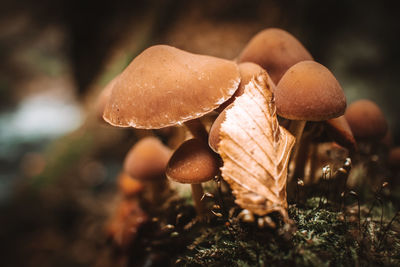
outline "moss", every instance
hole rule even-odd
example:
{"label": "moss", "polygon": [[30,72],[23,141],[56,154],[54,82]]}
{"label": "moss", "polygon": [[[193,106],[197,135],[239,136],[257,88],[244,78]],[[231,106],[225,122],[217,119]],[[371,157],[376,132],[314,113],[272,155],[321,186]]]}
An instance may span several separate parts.
{"label": "moss", "polygon": [[[343,220],[343,213],[325,208],[319,208],[319,198],[310,198],[302,209],[292,204],[289,209],[290,216],[295,222],[297,229],[292,235],[290,239],[285,238],[281,231],[270,229],[259,229],[253,224],[246,224],[241,222],[236,218],[231,218],[228,222],[218,221],[213,227],[199,228],[199,234],[178,259],[178,266],[223,266],[227,265],[236,266],[286,266],[295,264],[297,266],[353,266],[358,265],[365,266],[378,264],[387,266],[400,264],[399,257],[400,236],[393,231],[387,234],[392,245],[377,250],[381,230],[379,224],[373,220],[366,225],[367,231],[358,232],[358,221],[351,222]],[[366,245],[371,240],[368,236],[374,236],[372,244]],[[385,218],[386,224],[389,218]]]}
{"label": "moss", "polygon": [[[224,192],[224,208],[217,212],[223,213],[223,217],[213,217],[210,222],[202,223],[194,221],[194,213],[189,194],[185,190],[172,194],[175,200],[170,202],[166,201],[163,208],[155,212],[159,220],[149,228],[142,229],[141,233],[135,246],[135,252],[130,255],[135,258],[135,266],[140,266],[151,261],[155,265],[168,263],[172,266],[327,266],[374,266],[378,265],[387,266],[400,265],[400,227],[399,218],[395,219],[390,228],[386,227],[394,216],[396,208],[388,200],[383,200],[383,217],[381,205],[377,204],[367,220],[366,216],[371,206],[373,198],[360,205],[361,222],[358,218],[358,205],[353,196],[345,200],[345,206],[341,210],[339,204],[331,201],[327,203],[326,198],[312,197],[302,201],[303,205],[289,205],[289,217],[293,220],[293,224],[289,227],[282,222],[278,216],[270,215],[277,225],[275,229],[267,228],[260,229],[256,223],[244,223],[238,219],[239,208],[234,204],[232,196],[229,192]],[[162,229],[167,224],[173,224],[176,228],[169,232]],[[207,204],[216,202],[220,204],[217,196]],[[159,258],[147,255],[164,255]],[[178,224],[176,218],[179,214],[180,219]],[[140,248],[147,248],[141,252]],[[208,192],[213,190],[209,187]]]}

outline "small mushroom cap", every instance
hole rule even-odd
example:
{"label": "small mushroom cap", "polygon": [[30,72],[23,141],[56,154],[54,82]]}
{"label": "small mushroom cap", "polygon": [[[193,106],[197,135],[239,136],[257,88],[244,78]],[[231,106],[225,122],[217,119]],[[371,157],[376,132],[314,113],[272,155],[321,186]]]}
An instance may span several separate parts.
{"label": "small mushroom cap", "polygon": [[341,86],[331,72],[325,66],[313,61],[304,61],[294,65],[287,71],[278,84],[274,92],[276,105],[278,114],[283,117],[292,120],[319,121],[326,120],[341,116],[345,112],[346,104],[346,99]]}
{"label": "small mushroom cap", "polygon": [[354,135],[357,140],[379,140],[384,137],[388,129],[387,122],[380,108],[373,102],[369,100],[364,99],[353,102],[347,109],[345,114],[346,120],[347,120]]}
{"label": "small mushroom cap", "polygon": [[277,84],[286,71],[292,66],[300,61],[313,60],[312,56],[310,54],[298,40],[291,34],[281,29],[271,28],[262,31],[255,35],[249,42],[240,55],[238,62],[252,62],[256,63],[267,70],[275,84]]}
{"label": "small mushroom cap", "polygon": [[[263,68],[256,64],[251,62],[244,62],[246,63],[242,63],[238,64],[241,80],[238,88],[232,97],[220,106],[216,111],[220,112],[232,103],[236,98],[244,93],[245,87],[252,79],[253,78],[261,73],[266,73],[266,72]],[[269,88],[271,91],[274,90],[275,85],[272,81],[269,75],[267,75],[269,82],[268,80],[267,86],[271,86],[273,88]]]}
{"label": "small mushroom cap", "polygon": [[128,153],[125,159],[124,164],[124,171],[131,177],[140,181],[150,181],[159,180],[165,178],[165,170],[169,159],[172,153],[170,149],[161,143],[161,141],[154,137],[147,137],[142,139],[134,145]]}
{"label": "small mushroom cap", "polygon": [[192,54],[176,48],[164,45],[157,45],[147,49],[137,56],[121,74],[112,91],[110,99],[107,105],[103,116],[106,121],[115,126],[149,129],[155,129],[178,124],[200,117],[212,111],[232,96],[238,87],[240,80],[238,68],[235,62],[208,56]]}
{"label": "small mushroom cap", "polygon": [[104,122],[103,118],[103,114],[107,103],[110,97],[113,87],[117,80],[119,76],[119,75],[115,77],[114,77],[104,88],[100,93],[97,99],[95,107],[96,115],[96,116],[99,120]]}
{"label": "small mushroom cap", "polygon": [[198,139],[191,139],[186,141],[176,150],[168,163],[166,174],[169,179],[181,183],[197,184],[211,180],[218,173],[219,165],[219,161],[216,154],[210,149],[206,143]]}
{"label": "small mushroom cap", "polygon": [[326,121],[326,125],[328,129],[329,134],[333,139],[336,142],[340,145],[350,150],[354,151],[357,149],[357,145],[350,127],[345,117],[343,116],[339,116],[341,117],[331,119]]}

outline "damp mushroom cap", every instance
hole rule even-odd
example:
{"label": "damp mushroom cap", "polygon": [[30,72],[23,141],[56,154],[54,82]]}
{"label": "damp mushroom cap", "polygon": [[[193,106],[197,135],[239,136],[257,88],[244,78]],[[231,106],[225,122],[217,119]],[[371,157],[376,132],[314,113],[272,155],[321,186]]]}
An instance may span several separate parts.
{"label": "damp mushroom cap", "polygon": [[238,68],[235,62],[214,57],[194,54],[166,45],[156,45],[145,50],[133,60],[130,64],[121,74],[113,89],[109,100],[106,106],[103,117],[109,123],[115,126],[148,129],[156,129],[179,124],[198,118],[212,111],[232,96],[238,87],[240,80]]}
{"label": "damp mushroom cap", "polygon": [[314,61],[302,61],[289,68],[278,84],[274,92],[276,105],[278,114],[284,118],[292,120],[313,121],[322,121],[338,117],[344,114],[346,107],[346,99],[341,86],[332,73],[324,66]]}
{"label": "damp mushroom cap", "polygon": [[256,63],[266,70],[270,74],[273,81],[277,84],[286,71],[292,66],[300,61],[313,60],[313,58],[304,46],[291,34],[284,30],[276,28],[269,28],[260,32],[253,37],[242,51],[237,62],[252,62]]}

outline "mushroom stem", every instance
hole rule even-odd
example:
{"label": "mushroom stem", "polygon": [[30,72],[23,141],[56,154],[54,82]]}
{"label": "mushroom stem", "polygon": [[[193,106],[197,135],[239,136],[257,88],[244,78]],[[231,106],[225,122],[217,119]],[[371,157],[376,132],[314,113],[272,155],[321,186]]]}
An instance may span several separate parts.
{"label": "mushroom stem", "polygon": [[302,139],[300,146],[299,144],[299,149],[297,153],[296,161],[293,173],[293,177],[297,182],[297,179],[300,179],[304,180],[305,178],[305,166],[308,159],[310,144],[311,141],[309,136],[304,136]]}
{"label": "mushroom stem", "polygon": [[194,137],[203,141],[209,142],[208,141],[208,134],[204,126],[200,120],[198,119],[193,119],[195,120],[191,120],[184,123]]}
{"label": "mushroom stem", "polygon": [[[296,161],[297,156],[300,145],[301,138],[306,122],[307,121],[301,120],[298,121],[296,120],[292,121],[291,120],[288,131],[293,135],[295,136],[296,140],[296,141],[292,150],[292,153],[290,158],[290,162],[289,164]],[[293,174],[291,174],[289,178],[289,180],[292,180],[293,178]]]}
{"label": "mushroom stem", "polygon": [[197,215],[201,217],[205,214],[205,208],[203,203],[201,200],[202,197],[204,193],[203,189],[201,184],[191,184],[192,194],[192,196],[194,203],[195,208],[197,212]]}

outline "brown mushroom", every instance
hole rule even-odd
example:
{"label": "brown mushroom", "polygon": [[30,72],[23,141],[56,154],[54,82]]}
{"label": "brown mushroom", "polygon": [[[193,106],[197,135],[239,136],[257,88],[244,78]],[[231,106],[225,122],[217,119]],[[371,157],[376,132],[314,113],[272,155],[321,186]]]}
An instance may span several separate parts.
{"label": "brown mushroom", "polygon": [[267,70],[275,84],[277,84],[286,71],[292,66],[300,61],[313,60],[312,56],[310,54],[298,40],[291,34],[281,29],[275,28],[270,28],[262,31],[255,35],[249,42],[243,50],[238,58],[238,62],[252,62],[256,63],[266,70]]}
{"label": "brown mushroom", "polygon": [[169,159],[170,159],[172,152],[169,148],[164,145],[155,137],[147,137],[142,139],[133,146],[126,156],[124,163],[124,171],[134,179],[138,180],[149,187],[149,188],[146,192],[150,201],[157,202],[159,195],[165,190],[165,170]]}
{"label": "brown mushroom", "polygon": [[104,119],[112,125],[122,127],[130,127],[146,129],[156,129],[185,123],[194,135],[206,140],[207,134],[199,121],[194,120],[214,110],[232,96],[238,87],[240,80],[238,68],[234,62],[209,56],[197,55],[180,50],[176,48],[164,45],[156,45],[145,50],[133,60],[127,68],[123,71],[115,84],[109,101],[104,112]]}
{"label": "brown mushroom", "polygon": [[379,140],[383,138],[387,132],[388,128],[387,122],[380,108],[373,102],[369,100],[364,99],[356,101],[349,105],[346,111],[345,116],[356,139],[362,141],[375,140]]}
{"label": "brown mushroom", "polygon": [[170,180],[182,183],[191,184],[193,200],[198,214],[201,217],[207,213],[201,201],[203,194],[203,190],[201,184],[203,182],[209,181],[217,175],[219,170],[219,161],[217,155],[208,146],[205,142],[199,139],[191,139],[184,142],[174,153],[168,163],[166,174]]}
{"label": "brown mushroom", "polygon": [[296,138],[296,143],[292,153],[292,161],[296,157],[302,134],[306,121],[322,121],[338,117],[344,114],[346,106],[346,99],[340,85],[332,73],[324,66],[314,61],[303,61],[296,64],[290,68],[281,79],[274,92],[277,112],[281,117],[291,120],[288,129]]}

